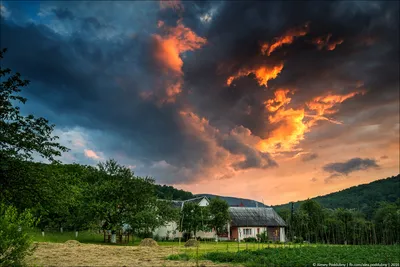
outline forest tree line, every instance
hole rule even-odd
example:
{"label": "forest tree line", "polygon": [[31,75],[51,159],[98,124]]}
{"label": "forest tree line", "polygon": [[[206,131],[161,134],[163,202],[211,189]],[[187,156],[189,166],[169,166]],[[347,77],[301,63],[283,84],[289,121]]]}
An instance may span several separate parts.
{"label": "forest tree line", "polygon": [[371,219],[367,219],[366,215],[360,211],[355,209],[338,208],[334,209],[325,208],[314,200],[309,200],[305,201],[296,209],[283,208],[278,211],[279,215],[287,222],[287,233],[289,240],[296,242],[302,242],[306,241],[314,243],[337,244],[351,244],[355,245],[376,244],[400,244],[400,198],[395,202],[380,202],[377,209],[374,212]]}
{"label": "forest tree line", "polygon": [[[374,216],[375,211],[379,208],[381,202],[387,202],[392,203],[396,202],[400,195],[400,173],[398,175],[375,181],[368,184],[363,184],[355,186],[336,192],[325,195],[312,198],[325,208],[334,209],[338,208],[353,209],[357,210],[364,214],[367,219],[371,220]],[[291,203],[279,205],[273,206],[277,210],[285,208],[291,208]],[[297,201],[293,203],[296,210],[304,201]]]}

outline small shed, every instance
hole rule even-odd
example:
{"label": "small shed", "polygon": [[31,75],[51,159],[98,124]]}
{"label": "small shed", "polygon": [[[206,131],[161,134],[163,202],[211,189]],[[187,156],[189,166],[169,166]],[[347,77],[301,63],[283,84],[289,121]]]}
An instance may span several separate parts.
{"label": "small shed", "polygon": [[228,231],[230,239],[240,240],[251,237],[257,238],[257,234],[262,234],[260,233],[266,232],[269,240],[275,241],[286,242],[285,231],[286,223],[274,210],[273,208],[267,207],[230,207],[229,210],[231,221],[228,227]]}

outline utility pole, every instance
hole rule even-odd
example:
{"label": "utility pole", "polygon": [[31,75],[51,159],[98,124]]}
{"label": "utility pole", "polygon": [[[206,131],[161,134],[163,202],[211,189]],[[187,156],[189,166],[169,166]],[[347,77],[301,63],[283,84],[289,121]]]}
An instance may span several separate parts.
{"label": "utility pole", "polygon": [[293,237],[292,228],[292,223],[294,211],[294,202],[291,202],[291,212],[289,222],[288,229],[289,227],[288,231],[289,229],[289,235],[292,242],[293,240],[292,241]]}

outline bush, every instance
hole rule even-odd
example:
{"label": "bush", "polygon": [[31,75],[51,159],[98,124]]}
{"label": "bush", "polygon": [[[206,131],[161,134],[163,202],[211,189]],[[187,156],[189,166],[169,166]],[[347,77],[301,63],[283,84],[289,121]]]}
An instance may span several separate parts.
{"label": "bush", "polygon": [[161,239],[159,235],[157,234],[153,236],[153,239],[158,242],[162,240]]}
{"label": "bush", "polygon": [[257,238],[261,241],[259,242],[267,242],[268,240],[267,232],[265,231],[259,234],[257,234]]}
{"label": "bush", "polygon": [[0,266],[17,266],[22,265],[22,262],[25,257],[33,252],[32,241],[28,234],[24,231],[34,226],[34,220],[32,215],[28,210],[22,213],[18,213],[15,207],[2,204],[0,204]]}
{"label": "bush", "polygon": [[139,232],[137,235],[138,237],[143,239],[146,238],[153,238],[153,233],[151,232]]}
{"label": "bush", "polygon": [[176,254],[170,255],[166,258],[169,260],[176,260],[189,261],[190,258],[188,254],[184,253],[180,254]]}
{"label": "bush", "polygon": [[245,240],[243,241],[253,243],[257,242],[257,239],[254,237],[248,237],[243,239]]}
{"label": "bush", "polygon": [[293,243],[298,244],[299,243],[303,243],[303,238],[301,237],[294,237],[293,242]]}

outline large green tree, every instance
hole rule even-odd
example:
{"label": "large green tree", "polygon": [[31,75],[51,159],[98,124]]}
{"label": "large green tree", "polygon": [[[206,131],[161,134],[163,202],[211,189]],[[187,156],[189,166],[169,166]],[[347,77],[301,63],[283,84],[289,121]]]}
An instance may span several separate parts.
{"label": "large green tree", "polygon": [[[125,226],[129,226],[135,234],[151,233],[157,227],[162,225],[172,219],[173,215],[172,206],[166,203],[158,201],[155,194],[154,179],[147,177],[136,177],[130,169],[120,165],[114,160],[109,160],[104,163],[100,163],[97,168],[89,175],[88,182],[90,185],[90,190],[88,196],[91,202],[89,206],[93,215],[102,225],[104,229],[114,231],[118,230]],[[167,212],[169,208],[172,212]]]}
{"label": "large green tree", "polygon": [[206,207],[200,207],[197,203],[193,202],[186,202],[183,206],[180,216],[180,220],[179,229],[181,232],[185,232],[190,235],[193,234],[197,238],[197,232],[208,228],[209,213],[209,209]]}
{"label": "large green tree", "polygon": [[21,114],[19,105],[25,103],[27,99],[20,95],[21,89],[29,84],[29,80],[22,80],[20,73],[13,73],[9,68],[3,68],[3,59],[6,49],[0,49],[0,56],[0,200],[1,210],[0,215],[2,219],[0,223],[1,241],[1,262],[11,265],[17,265],[23,258],[30,246],[30,241],[23,228],[32,225],[33,220],[30,212],[24,209],[32,207],[38,208],[48,194],[42,194],[43,190],[47,190],[49,187],[42,188],[48,182],[40,179],[38,174],[30,170],[32,166],[23,161],[32,160],[34,153],[53,162],[63,152],[68,149],[55,141],[59,138],[53,135],[54,125],[50,125],[46,119],[32,115],[25,116]]}
{"label": "large green tree", "polygon": [[[63,151],[68,149],[55,141],[59,138],[53,135],[54,125],[50,125],[46,119],[32,115],[25,116],[20,113],[20,109],[16,104],[24,104],[28,100],[20,95],[21,89],[29,84],[28,80],[21,79],[21,75],[18,72],[13,74],[10,69],[0,67],[0,77],[1,81],[0,86],[0,155],[3,157],[17,157],[23,159],[31,159],[34,152],[38,153],[41,157],[54,161],[56,156],[60,156]],[[7,49],[2,49],[0,52],[0,60],[2,60]]]}
{"label": "large green tree", "polygon": [[218,235],[226,232],[227,230],[227,223],[229,222],[230,218],[229,211],[229,207],[228,203],[224,200],[223,200],[218,197],[216,197],[211,200],[208,207],[210,218],[208,222],[208,224],[210,227],[215,229],[217,236],[217,241],[218,239]]}

